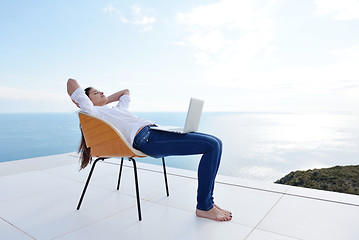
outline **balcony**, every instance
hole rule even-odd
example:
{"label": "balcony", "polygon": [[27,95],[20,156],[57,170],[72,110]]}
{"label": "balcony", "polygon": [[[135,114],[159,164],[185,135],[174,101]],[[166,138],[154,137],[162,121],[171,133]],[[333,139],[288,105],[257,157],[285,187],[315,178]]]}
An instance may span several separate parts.
{"label": "balcony", "polygon": [[232,211],[233,219],[229,222],[217,222],[195,216],[196,194],[197,183],[196,172],[172,168],[167,168],[170,193],[170,197],[166,196],[161,166],[138,162],[138,171],[143,221],[138,221],[132,164],[126,161],[122,176],[120,190],[116,191],[119,159],[110,159],[98,163],[80,210],[75,210],[89,171],[89,168],[79,172],[78,158],[75,153],[64,154],[0,163],[0,225],[1,239],[164,239],[193,240],[204,239],[283,240],[306,239],[311,240],[328,239],[343,240],[350,239],[359,240],[359,196],[253,181],[225,176],[218,176],[216,180],[215,193],[215,201],[222,207]]}

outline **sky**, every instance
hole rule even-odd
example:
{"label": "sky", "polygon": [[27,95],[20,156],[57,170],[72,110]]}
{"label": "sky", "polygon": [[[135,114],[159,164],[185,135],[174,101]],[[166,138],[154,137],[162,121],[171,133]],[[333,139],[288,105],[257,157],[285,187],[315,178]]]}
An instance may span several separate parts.
{"label": "sky", "polygon": [[330,112],[359,113],[359,0],[183,0],[179,1],[149,0],[144,1],[96,0],[59,1],[51,0],[5,0],[0,2],[0,113],[31,112],[69,112],[77,111],[66,92],[66,80],[73,77],[84,87],[93,86],[108,95],[126,88],[131,90],[131,111],[186,111],[190,97],[205,99],[204,111],[289,112]]}

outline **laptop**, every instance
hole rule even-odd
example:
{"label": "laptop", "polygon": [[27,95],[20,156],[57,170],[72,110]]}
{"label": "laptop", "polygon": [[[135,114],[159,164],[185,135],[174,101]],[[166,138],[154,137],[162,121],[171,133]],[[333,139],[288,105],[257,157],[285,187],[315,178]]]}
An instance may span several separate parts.
{"label": "laptop", "polygon": [[182,134],[190,132],[194,132],[198,130],[200,119],[202,112],[204,101],[199,99],[193,98],[191,98],[188,110],[185,124],[184,128],[169,126],[152,126],[151,129],[156,130],[162,131],[173,132]]}

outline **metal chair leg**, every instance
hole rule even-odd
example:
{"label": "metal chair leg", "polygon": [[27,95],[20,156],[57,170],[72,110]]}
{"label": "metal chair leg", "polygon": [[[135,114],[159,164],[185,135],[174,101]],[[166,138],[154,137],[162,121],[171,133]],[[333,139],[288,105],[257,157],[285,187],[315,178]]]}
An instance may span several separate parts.
{"label": "metal chair leg", "polygon": [[94,162],[92,166],[88,177],[85,185],[81,196],[77,207],[77,210],[79,210],[81,205],[86,191],[89,183],[92,176],[93,171],[97,162],[100,160],[104,161],[103,160],[106,158],[97,158]]}
{"label": "metal chair leg", "polygon": [[165,185],[166,189],[167,197],[169,196],[169,191],[167,177],[165,162],[164,156],[162,159],[163,167],[164,177],[165,181]]}
{"label": "metal chair leg", "polygon": [[138,213],[139,221],[141,221],[142,220],[141,211],[140,203],[139,190],[138,180],[137,171],[136,161],[135,161],[132,157],[128,159],[133,162],[134,174],[135,178],[136,194],[137,201]]}
{"label": "metal chair leg", "polygon": [[[137,168],[136,162],[134,158],[130,157],[131,158],[128,158],[133,164],[135,181],[136,193],[137,204],[139,221],[143,220],[142,219],[140,202],[139,189],[138,179]],[[96,159],[93,163],[89,174],[85,185],[78,204],[77,209],[78,210],[80,209],[84,196],[93,173],[95,167],[98,161],[106,159],[107,158],[101,158],[101,157]],[[165,184],[167,196],[169,196],[169,192],[168,185],[166,169],[165,163],[165,159],[163,158],[162,157],[163,170],[164,172]],[[119,190],[120,183],[122,172],[124,158],[121,158],[121,162],[117,187],[117,190]]]}
{"label": "metal chair leg", "polygon": [[121,158],[121,162],[120,166],[119,175],[117,187],[117,190],[119,190],[120,183],[122,171],[124,158]]}

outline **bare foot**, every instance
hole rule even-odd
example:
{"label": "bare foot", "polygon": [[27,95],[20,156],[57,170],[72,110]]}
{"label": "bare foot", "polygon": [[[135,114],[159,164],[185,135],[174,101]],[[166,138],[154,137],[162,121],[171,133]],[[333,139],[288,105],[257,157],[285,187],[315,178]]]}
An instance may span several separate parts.
{"label": "bare foot", "polygon": [[196,214],[199,218],[200,217],[211,219],[217,221],[229,221],[233,218],[227,214],[223,211],[214,206],[213,207],[213,208],[207,211],[203,211],[198,209],[196,209]]}
{"label": "bare foot", "polygon": [[226,210],[225,210],[221,208],[217,205],[214,203],[213,202],[213,206],[220,210],[224,212],[231,217],[232,217],[232,213],[230,211]]}

